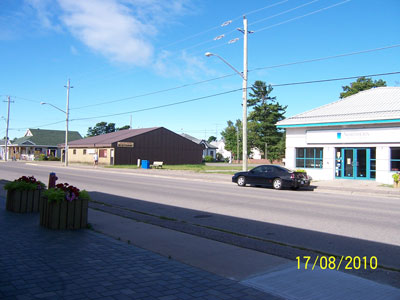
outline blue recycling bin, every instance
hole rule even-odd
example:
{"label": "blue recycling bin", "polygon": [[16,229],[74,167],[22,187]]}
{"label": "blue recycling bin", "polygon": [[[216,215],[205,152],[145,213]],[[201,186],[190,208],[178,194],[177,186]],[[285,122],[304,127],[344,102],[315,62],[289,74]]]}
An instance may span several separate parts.
{"label": "blue recycling bin", "polygon": [[142,160],[142,165],[140,166],[144,169],[150,169],[150,161],[148,160]]}

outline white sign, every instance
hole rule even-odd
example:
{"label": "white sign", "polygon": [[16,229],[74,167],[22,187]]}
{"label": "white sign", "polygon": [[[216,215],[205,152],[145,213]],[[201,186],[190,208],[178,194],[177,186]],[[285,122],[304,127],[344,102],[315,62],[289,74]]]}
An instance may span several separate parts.
{"label": "white sign", "polygon": [[308,130],[306,133],[306,140],[307,144],[332,144],[355,143],[400,143],[400,127],[391,127],[389,128],[379,128],[357,129],[349,129],[327,130]]}

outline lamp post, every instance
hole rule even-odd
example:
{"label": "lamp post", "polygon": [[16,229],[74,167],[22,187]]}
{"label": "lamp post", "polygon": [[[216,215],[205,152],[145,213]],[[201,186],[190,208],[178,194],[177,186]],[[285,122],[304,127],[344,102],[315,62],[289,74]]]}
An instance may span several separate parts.
{"label": "lamp post", "polygon": [[70,81],[68,78],[67,86],[65,86],[67,89],[67,96],[66,111],[65,111],[50,103],[43,102],[39,103],[43,105],[45,104],[49,105],[58,110],[66,114],[66,123],[65,142],[64,155],[65,161],[65,165],[67,168],[68,164],[68,135],[69,115],[69,92],[70,88],[73,88],[70,85]]}
{"label": "lamp post", "polygon": [[247,25],[247,20],[244,16],[243,20],[244,30],[238,29],[240,31],[244,34],[244,42],[243,73],[240,72],[219,55],[208,52],[205,53],[206,57],[215,56],[217,57],[226,64],[238,74],[242,77],[243,81],[242,87],[243,91],[243,96],[242,94],[243,101],[243,105],[242,103],[243,108],[242,125],[243,130],[242,161],[243,165],[242,166],[243,171],[247,171],[247,166],[248,168],[247,161],[247,78],[248,73],[247,66],[248,62],[247,47],[247,38],[248,34]]}
{"label": "lamp post", "polygon": [[65,153],[64,152],[65,159],[65,166],[68,166],[67,158],[67,154],[66,154],[68,150],[68,113],[65,111],[50,103],[42,102],[39,104],[44,105],[49,105],[58,110],[66,114],[66,128],[65,145],[64,149]]}

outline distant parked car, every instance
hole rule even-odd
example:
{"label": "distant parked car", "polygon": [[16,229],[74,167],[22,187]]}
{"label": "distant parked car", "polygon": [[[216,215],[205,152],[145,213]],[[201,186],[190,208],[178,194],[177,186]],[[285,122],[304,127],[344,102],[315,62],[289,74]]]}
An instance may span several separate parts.
{"label": "distant parked car", "polygon": [[246,186],[246,184],[260,186],[270,186],[278,190],[286,187],[294,189],[298,189],[301,187],[305,187],[310,185],[311,179],[306,172],[298,172],[290,170],[281,166],[275,165],[260,165],[247,172],[239,172],[235,174],[232,178],[232,182],[236,183],[240,186]]}

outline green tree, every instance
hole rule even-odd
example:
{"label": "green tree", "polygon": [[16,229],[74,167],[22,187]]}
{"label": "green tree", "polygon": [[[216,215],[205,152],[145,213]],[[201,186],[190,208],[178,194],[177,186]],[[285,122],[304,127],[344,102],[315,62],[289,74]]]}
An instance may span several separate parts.
{"label": "green tree", "polygon": [[87,137],[96,136],[109,133],[114,132],[116,131],[115,124],[116,123],[98,122],[93,128],[91,127],[88,128]]}
{"label": "green tree", "polygon": [[130,125],[126,125],[124,126],[119,128],[118,127],[116,131],[125,130],[130,129]]}
{"label": "green tree", "polygon": [[248,121],[248,144],[251,148],[255,147],[264,152],[265,146],[267,143],[267,156],[271,161],[274,159],[278,159],[284,156],[284,131],[278,129],[275,124],[279,121],[283,120],[287,106],[280,105],[276,98],[269,96],[273,89],[271,85],[266,85],[266,83],[262,81],[255,81],[249,93],[248,106],[250,110]]}
{"label": "green tree", "polygon": [[381,79],[373,81],[371,78],[362,77],[358,77],[357,81],[351,83],[350,86],[342,86],[342,88],[344,92],[340,93],[340,97],[341,99],[355,94],[361,91],[367,90],[376,87],[382,87],[386,86],[386,82]]}
{"label": "green tree", "polygon": [[[240,120],[236,120],[236,124],[235,124],[230,120],[228,121],[227,122],[227,127],[221,132],[221,136],[224,138],[225,144],[225,149],[232,152],[232,153],[235,158],[236,159],[241,157],[241,153],[242,133],[242,123]],[[239,154],[238,151],[238,144],[239,146]]]}
{"label": "green tree", "polygon": [[109,133],[122,130],[130,129],[130,126],[128,125],[118,128],[115,127],[115,123],[99,122],[93,128],[91,127],[88,128],[87,137],[95,136]]}
{"label": "green tree", "polygon": [[209,143],[210,143],[217,140],[218,139],[214,136],[210,136],[207,141]]}

